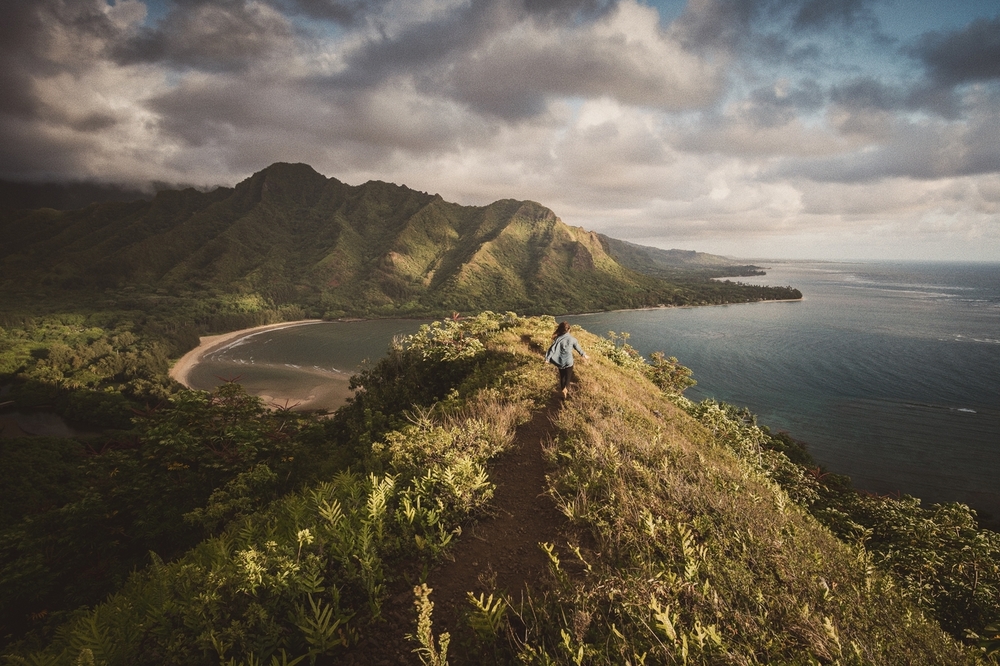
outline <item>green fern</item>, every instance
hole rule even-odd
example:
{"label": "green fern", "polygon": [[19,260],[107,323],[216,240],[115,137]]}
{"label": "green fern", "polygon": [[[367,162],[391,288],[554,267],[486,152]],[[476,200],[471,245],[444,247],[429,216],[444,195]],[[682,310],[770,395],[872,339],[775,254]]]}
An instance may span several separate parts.
{"label": "green fern", "polygon": [[469,621],[476,634],[483,640],[495,640],[499,634],[506,618],[508,606],[505,600],[501,597],[495,597],[491,593],[487,598],[483,592],[477,597],[471,592],[467,592],[467,597],[473,608]]}
{"label": "green fern", "polygon": [[335,647],[346,646],[348,642],[347,636],[341,628],[350,620],[352,614],[345,615],[337,610],[333,605],[326,603],[321,599],[316,599],[312,594],[308,594],[309,609],[300,606],[296,625],[302,633],[303,637],[311,647],[310,655],[328,654]]}

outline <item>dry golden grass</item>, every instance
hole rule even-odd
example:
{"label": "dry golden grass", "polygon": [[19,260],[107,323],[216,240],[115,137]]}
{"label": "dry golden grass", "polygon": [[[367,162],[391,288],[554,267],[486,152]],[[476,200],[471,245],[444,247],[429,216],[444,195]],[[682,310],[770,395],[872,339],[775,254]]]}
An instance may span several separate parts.
{"label": "dry golden grass", "polygon": [[563,556],[558,566],[553,562],[556,584],[531,606],[529,629],[518,639],[521,656],[531,662],[548,663],[856,663],[860,664],[975,663],[975,657],[909,604],[886,577],[876,572],[865,554],[845,545],[790,499],[775,482],[717,442],[713,433],[676,406],[646,378],[640,368],[617,353],[592,353],[608,345],[582,331],[578,336],[592,359],[577,370],[577,386],[555,420],[557,435],[547,451],[553,468],[551,493],[586,545],[577,552],[569,542],[556,548]]}

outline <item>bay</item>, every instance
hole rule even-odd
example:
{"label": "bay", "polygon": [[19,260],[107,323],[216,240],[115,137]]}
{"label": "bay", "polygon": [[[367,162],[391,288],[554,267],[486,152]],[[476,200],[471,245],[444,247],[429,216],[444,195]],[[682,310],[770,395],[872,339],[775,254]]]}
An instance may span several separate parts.
{"label": "bay", "polygon": [[[629,332],[629,342],[645,356],[661,350],[692,369],[698,384],[685,393],[694,400],[711,398],[750,408],[762,424],[806,442],[815,459],[827,469],[851,477],[856,487],[881,494],[909,493],[927,502],[964,501],[995,525],[1000,513],[1000,294],[1000,264],[787,262],[771,264],[763,277],[734,279],[761,284],[797,286],[804,294],[803,301],[624,311],[561,317],[596,334]],[[195,367],[190,378],[197,388],[211,388],[225,379],[237,379],[253,392],[316,408],[334,408],[347,397],[347,379],[364,360],[382,356],[394,336],[415,332],[422,322],[405,319],[358,322],[328,322],[254,334],[217,352]]]}
{"label": "bay", "polygon": [[734,278],[764,284],[790,284],[803,291],[803,301],[605,313],[565,318],[595,333],[629,331],[631,344],[644,355],[661,350],[692,369],[699,384],[685,393],[694,400],[712,398],[750,408],[763,424],[806,442],[817,461],[830,470],[852,477],[856,487],[883,494],[906,493],[930,502],[963,501],[989,519],[1000,515],[1000,264],[914,263],[788,263],[772,265],[760,279]]}
{"label": "bay", "polygon": [[302,409],[333,410],[342,405],[350,395],[349,378],[367,361],[376,361],[385,355],[394,337],[415,333],[424,320],[382,320],[321,322],[250,333],[204,356],[189,372],[188,381],[192,388],[210,390],[227,381],[236,381],[252,394],[260,396],[270,405]]}

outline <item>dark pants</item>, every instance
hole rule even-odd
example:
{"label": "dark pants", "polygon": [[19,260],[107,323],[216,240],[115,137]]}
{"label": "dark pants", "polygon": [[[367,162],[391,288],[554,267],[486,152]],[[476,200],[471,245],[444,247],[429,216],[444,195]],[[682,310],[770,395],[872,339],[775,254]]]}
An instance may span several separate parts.
{"label": "dark pants", "polygon": [[563,368],[558,368],[559,374],[559,389],[561,390],[568,389],[573,377],[573,365]]}

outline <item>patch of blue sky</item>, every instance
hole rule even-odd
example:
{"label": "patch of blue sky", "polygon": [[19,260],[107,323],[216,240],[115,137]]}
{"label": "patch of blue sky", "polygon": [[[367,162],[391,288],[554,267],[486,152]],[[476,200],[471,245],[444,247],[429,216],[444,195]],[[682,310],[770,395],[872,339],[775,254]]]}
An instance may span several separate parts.
{"label": "patch of blue sky", "polygon": [[897,48],[877,41],[862,38],[846,40],[833,35],[824,35],[813,38],[812,42],[820,47],[819,60],[812,69],[819,72],[817,83],[830,83],[847,78],[866,76],[887,81],[896,81],[909,80],[918,75],[920,70],[914,59]]}
{"label": "patch of blue sky", "polygon": [[299,14],[285,16],[299,33],[317,40],[334,42],[339,40],[349,33],[349,30],[335,21],[331,20],[319,20]]}
{"label": "patch of blue sky", "polygon": [[747,58],[736,69],[744,79],[743,83],[751,88],[781,81],[789,90],[806,85],[813,86],[827,92],[834,87],[865,79],[873,79],[889,86],[909,85],[921,77],[922,71],[917,62],[897,46],[887,44],[876,35],[863,32],[847,36],[842,29],[824,33],[806,33],[796,36],[792,31],[785,31],[786,47],[781,57]]}
{"label": "patch of blue sky", "polygon": [[[148,27],[153,27],[163,19],[169,12],[173,4],[172,0],[145,0],[146,11],[145,24]],[[107,0],[108,4],[112,5],[116,4],[116,0]]]}
{"label": "patch of blue sky", "polygon": [[687,4],[687,0],[639,0],[640,4],[654,7],[659,12],[661,26],[667,26],[682,14]]}
{"label": "patch of blue sky", "polygon": [[170,89],[175,89],[181,86],[185,81],[188,75],[187,71],[170,68],[164,70],[164,82]]}
{"label": "patch of blue sky", "polygon": [[588,99],[584,97],[575,95],[562,98],[561,102],[566,105],[574,119],[578,117],[581,110]]}

